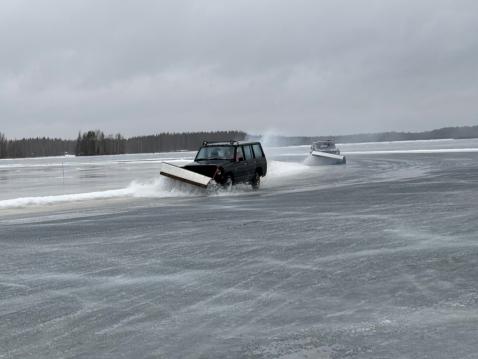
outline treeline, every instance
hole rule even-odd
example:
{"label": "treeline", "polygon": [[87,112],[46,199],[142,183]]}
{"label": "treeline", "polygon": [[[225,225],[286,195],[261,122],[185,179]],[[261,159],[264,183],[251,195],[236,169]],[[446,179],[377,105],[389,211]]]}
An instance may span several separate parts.
{"label": "treeline", "polygon": [[81,156],[104,155],[122,154],[126,153],[126,139],[120,134],[106,136],[101,130],[97,130],[95,131],[89,131],[83,134],[79,133],[78,136],[75,147],[75,156]]}
{"label": "treeline", "polygon": [[52,156],[63,155],[67,153],[74,154],[75,144],[76,142],[72,140],[67,140],[56,138],[25,138],[18,140],[10,140],[6,138],[4,134],[0,133],[0,158],[12,158],[35,157]]}
{"label": "treeline", "polygon": [[133,153],[146,153],[163,152],[185,150],[197,150],[204,140],[209,141],[242,140],[246,137],[246,133],[239,131],[194,132],[192,133],[163,133],[155,135],[141,136],[132,137],[127,139],[120,134],[107,136],[101,131],[97,130],[78,135],[75,153],[77,156],[86,155],[103,155]]}
{"label": "treeline", "polygon": [[457,139],[478,138],[478,126],[462,126],[460,127],[446,127],[429,131],[417,132],[388,132],[373,134],[364,134],[340,136],[336,136],[337,142],[347,143],[356,142],[375,142],[398,141],[423,140],[442,139]]}
{"label": "treeline", "polygon": [[[446,127],[430,131],[418,132],[391,132],[345,135],[340,135],[336,136],[332,135],[324,136],[268,136],[267,140],[268,145],[277,146],[284,146],[305,145],[316,141],[334,138],[337,143],[352,143],[375,142],[401,141],[420,140],[443,139],[457,139],[478,138],[478,126],[463,126],[461,127]],[[258,140],[262,138],[261,136],[249,136],[249,140]]]}
{"label": "treeline", "polygon": [[197,150],[204,140],[209,141],[223,141],[234,140],[238,141],[246,139],[246,133],[241,131],[216,131],[214,132],[175,133],[163,133],[155,135],[135,137],[130,138],[126,140],[126,145],[127,153],[140,153],[163,152],[185,150]]}
{"label": "treeline", "polygon": [[185,150],[195,150],[201,145],[202,141],[245,140],[246,133],[239,131],[191,132],[187,133],[162,133],[153,135],[124,138],[121,134],[111,135],[106,135],[100,130],[79,133],[76,140],[68,140],[53,138],[28,138],[9,140],[0,131],[0,158],[11,158],[56,156],[68,154],[82,156],[133,153],[140,153],[163,152]]}

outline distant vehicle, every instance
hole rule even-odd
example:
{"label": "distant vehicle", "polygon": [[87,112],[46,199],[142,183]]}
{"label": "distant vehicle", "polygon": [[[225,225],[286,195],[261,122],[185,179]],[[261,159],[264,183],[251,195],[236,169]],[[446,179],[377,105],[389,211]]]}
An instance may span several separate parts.
{"label": "distant vehicle", "polygon": [[312,143],[310,151],[310,155],[312,159],[317,161],[322,164],[346,164],[346,157],[340,154],[340,150],[335,146],[335,141],[332,139],[327,139],[329,140],[319,141]]}
{"label": "distant vehicle", "polygon": [[197,153],[193,163],[180,167],[167,163],[162,164],[161,174],[168,177],[188,183],[204,187],[210,187],[213,179],[216,184],[221,185],[229,190],[233,184],[242,183],[250,183],[253,189],[258,189],[260,186],[261,178],[267,174],[267,160],[260,142],[240,142],[236,141],[222,142],[210,142],[204,141]]}

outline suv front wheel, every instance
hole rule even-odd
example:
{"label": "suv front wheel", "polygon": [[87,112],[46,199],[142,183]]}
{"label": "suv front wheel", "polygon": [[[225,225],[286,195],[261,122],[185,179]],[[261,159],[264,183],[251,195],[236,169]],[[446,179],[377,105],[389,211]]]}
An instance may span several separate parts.
{"label": "suv front wheel", "polygon": [[233,184],[233,180],[231,176],[232,175],[227,175],[222,185],[223,189],[229,192],[230,190],[231,192]]}

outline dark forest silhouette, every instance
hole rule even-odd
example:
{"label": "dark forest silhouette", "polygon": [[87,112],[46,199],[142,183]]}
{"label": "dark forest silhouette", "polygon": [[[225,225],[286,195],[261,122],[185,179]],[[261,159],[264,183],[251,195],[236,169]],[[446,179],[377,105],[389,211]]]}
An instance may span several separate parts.
{"label": "dark forest silhouette", "polygon": [[101,130],[94,130],[78,134],[77,140],[68,140],[53,138],[28,138],[9,140],[0,131],[0,158],[13,158],[55,156],[68,154],[81,156],[104,155],[131,153],[142,153],[163,152],[185,150],[195,150],[201,145],[202,141],[245,140],[246,133],[239,131],[191,132],[187,133],[162,133],[154,135],[130,137],[126,139],[120,134],[106,136]]}
{"label": "dark forest silhouette", "polygon": [[80,156],[103,155],[122,154],[126,153],[126,139],[120,134],[105,136],[102,131],[97,130],[95,131],[89,131],[83,134],[79,133],[76,143],[74,155]]}
{"label": "dark forest silhouette", "polygon": [[17,140],[9,140],[0,132],[0,158],[12,158],[35,157],[62,155],[66,153],[74,153],[75,145],[76,141],[60,139],[58,138],[25,138]]}

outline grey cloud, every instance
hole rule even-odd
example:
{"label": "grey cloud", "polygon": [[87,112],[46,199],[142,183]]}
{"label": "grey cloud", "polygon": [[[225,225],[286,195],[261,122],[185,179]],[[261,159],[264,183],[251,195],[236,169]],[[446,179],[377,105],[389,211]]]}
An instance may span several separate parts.
{"label": "grey cloud", "polygon": [[33,2],[11,0],[0,3],[0,130],[10,136],[52,135],[74,137],[77,131],[95,128],[131,135],[168,131],[239,129],[260,132],[272,129],[285,134],[320,134],[391,130],[422,130],[448,125],[477,124],[478,4],[472,1],[397,1],[352,1],[338,0],[316,1],[183,1],[83,1],[71,2],[48,0]]}

